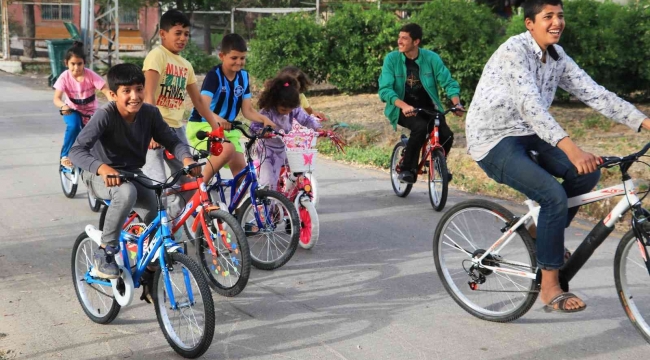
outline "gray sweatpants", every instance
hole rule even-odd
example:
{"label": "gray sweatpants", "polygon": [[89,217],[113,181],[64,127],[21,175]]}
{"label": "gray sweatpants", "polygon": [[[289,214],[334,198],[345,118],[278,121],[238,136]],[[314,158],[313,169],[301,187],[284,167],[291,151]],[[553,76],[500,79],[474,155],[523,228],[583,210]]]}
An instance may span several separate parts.
{"label": "gray sweatpants", "polygon": [[[111,203],[107,211],[101,240],[103,244],[118,247],[118,242],[123,225],[131,211],[134,210],[141,216],[147,225],[157,216],[157,205],[155,191],[146,188],[135,181],[123,183],[119,186],[113,187],[106,187],[101,176],[90,174],[90,172],[84,172],[82,177],[85,182],[89,182],[94,192],[99,198],[110,200]],[[134,172],[142,175],[142,172]]]}

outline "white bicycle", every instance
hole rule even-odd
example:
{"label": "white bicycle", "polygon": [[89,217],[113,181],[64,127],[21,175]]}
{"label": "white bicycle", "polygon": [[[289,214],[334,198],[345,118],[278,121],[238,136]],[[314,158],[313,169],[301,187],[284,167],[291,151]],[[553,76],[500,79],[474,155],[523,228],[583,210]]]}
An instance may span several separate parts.
{"label": "white bicycle", "polygon": [[[471,200],[457,204],[446,213],[437,226],[433,241],[433,255],[438,274],[446,290],[463,309],[481,319],[498,322],[509,322],[522,316],[532,307],[539,293],[535,244],[526,227],[532,220],[536,225],[540,209],[531,199],[524,202],[530,210],[523,217],[515,217],[510,211],[495,203],[483,200]],[[650,142],[640,151],[625,157],[604,157],[600,168],[620,167],[622,184],[568,199],[568,206],[573,207],[599,201],[616,196],[623,196],[611,212],[597,224],[567,261],[560,271],[560,280],[563,290],[568,292],[568,283],[613,230],[616,223],[628,210],[632,209],[632,229],[623,236],[616,251],[614,262],[614,272],[615,286],[626,315],[646,340],[650,342],[650,317],[650,265],[648,251],[650,244],[650,212],[643,208],[641,202],[647,193],[640,200],[633,179],[627,172],[633,163],[638,162],[648,165],[641,159],[650,148]]]}

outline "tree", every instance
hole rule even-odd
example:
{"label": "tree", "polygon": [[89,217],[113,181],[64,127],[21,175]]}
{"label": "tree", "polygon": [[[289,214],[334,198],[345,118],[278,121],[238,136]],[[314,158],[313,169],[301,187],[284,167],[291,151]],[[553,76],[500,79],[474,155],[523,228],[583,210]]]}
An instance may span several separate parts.
{"label": "tree", "polygon": [[25,57],[32,58],[36,57],[35,42],[35,21],[34,4],[23,4],[23,20],[24,18],[23,36],[29,39],[23,40],[23,54]]}

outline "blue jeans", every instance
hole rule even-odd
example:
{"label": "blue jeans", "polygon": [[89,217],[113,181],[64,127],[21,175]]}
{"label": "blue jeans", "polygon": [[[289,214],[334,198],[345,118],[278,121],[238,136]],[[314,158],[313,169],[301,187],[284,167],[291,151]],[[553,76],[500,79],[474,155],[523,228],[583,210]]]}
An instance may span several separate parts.
{"label": "blue jeans", "polygon": [[80,114],[73,112],[68,115],[63,115],[63,119],[66,124],[66,129],[65,131],[63,144],[60,157],[68,156],[71,148],[81,130],[82,126],[82,120]]}
{"label": "blue jeans", "polygon": [[[501,140],[478,164],[486,173],[490,177],[499,183],[507,185],[520,192],[540,204],[541,208],[538,220],[536,245],[538,267],[547,270],[558,269],[564,264],[564,231],[578,211],[578,207],[568,209],[566,199],[587,193],[594,188],[600,177],[600,171],[579,176],[575,167],[562,150],[549,144],[542,140],[536,135],[517,137],[508,137]],[[531,159],[528,154],[531,149],[538,152],[538,164]],[[560,184],[555,178],[560,178],[564,181]]]}

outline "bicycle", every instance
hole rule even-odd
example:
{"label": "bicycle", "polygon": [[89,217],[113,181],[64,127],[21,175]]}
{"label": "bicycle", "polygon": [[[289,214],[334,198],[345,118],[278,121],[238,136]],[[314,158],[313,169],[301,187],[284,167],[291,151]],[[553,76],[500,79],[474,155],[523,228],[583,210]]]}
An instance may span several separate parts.
{"label": "bicycle", "polygon": [[[531,221],[536,224],[540,209],[532,200],[524,201],[530,211],[521,217],[517,217],[501,206],[487,200],[469,200],[456,205],[443,216],[436,229],[433,241],[433,254],[437,272],[447,292],[464,310],[481,319],[498,322],[509,322],[522,316],[531,308],[537,297],[540,289],[534,242],[526,228]],[[613,230],[618,219],[632,208],[631,229],[623,236],[618,245],[614,261],[615,286],[626,315],[646,340],[650,343],[650,323],[644,318],[650,311],[650,295],[642,291],[649,289],[647,282],[650,271],[650,263],[647,248],[650,244],[650,212],[642,207],[641,202],[647,193],[640,200],[632,177],[627,172],[635,161],[648,165],[641,159],[650,148],[649,142],[639,152],[623,157],[603,157],[599,168],[619,167],[623,183],[568,199],[568,207],[574,207],[618,196],[624,196],[609,214],[599,221],[560,270],[560,283],[563,291],[569,291],[569,282]],[[631,253],[632,248],[637,248],[639,252]]]}
{"label": "bicycle", "polygon": [[[79,180],[83,172],[81,168],[74,166],[71,168],[66,167],[59,163],[59,175],[62,191],[67,198],[74,198],[77,191]],[[101,202],[97,200],[97,199],[89,188],[87,195],[89,208],[94,212],[99,212],[101,206]],[[78,113],[82,118],[88,119],[92,116],[85,114],[73,109],[59,111],[61,115],[68,115],[63,112]],[[83,120],[82,122],[82,129],[83,127]]]}
{"label": "bicycle", "polygon": [[[421,160],[418,165],[415,176],[417,181],[417,175],[429,174],[428,186],[430,202],[435,211],[442,211],[446,204],[448,191],[449,175],[446,163],[446,155],[444,149],[439,141],[438,130],[442,116],[447,114],[452,111],[464,111],[454,107],[443,112],[431,111],[424,109],[414,109],[418,112],[422,112],[431,116],[434,121],[434,126],[421,150]],[[398,178],[401,168],[404,153],[409,139],[404,135],[402,135],[400,141],[394,146],[391,157],[391,165],[390,170],[392,187],[396,195],[400,197],[406,197],[411,191],[413,184],[401,182]],[[429,168],[428,172],[425,168]]]}
{"label": "bicycle", "polygon": [[[158,216],[138,235],[123,230],[119,240],[120,250],[115,260],[120,268],[120,277],[111,281],[94,276],[92,257],[100,243],[98,232],[92,225],[87,225],[85,231],[80,234],[74,244],[72,256],[72,276],[76,294],[85,314],[95,323],[108,324],[116,318],[122,306],[128,306],[133,298],[134,289],[140,286],[140,279],[147,266],[157,261],[159,266],[153,277],[152,294],[157,320],[168,343],[179,355],[188,358],[197,358],[206,352],[214,336],[215,318],[214,305],[208,284],[198,264],[183,252],[182,248],[172,240],[167,212],[162,203],[162,192],[178,181],[183,174],[189,174],[189,170],[202,165],[193,164],[176,173],[171,181],[158,185],[151,185],[139,180],[140,175],[123,172],[118,176],[124,181],[136,181],[146,187],[155,191],[157,199]],[[128,254],[128,246],[136,244],[136,258],[131,261]],[[187,324],[186,330],[179,328]]]}
{"label": "bicycle", "polygon": [[[311,249],[317,243],[319,236],[319,221],[316,209],[317,193],[317,183],[313,171],[315,167],[313,157],[316,153],[302,155],[302,152],[295,152],[296,156],[289,156],[294,154],[287,150],[287,163],[281,167],[278,185],[279,192],[286,196],[293,203],[299,215],[301,228],[300,229],[300,240],[299,245],[304,249]],[[319,137],[326,137],[330,138],[338,150],[344,152],[343,147],[344,143],[334,132],[321,130],[317,133]],[[304,161],[303,157],[307,157],[308,161]],[[292,161],[295,163],[291,166]]]}
{"label": "bicycle", "polygon": [[[225,209],[236,216],[248,239],[252,265],[259,269],[272,270],[280,267],[290,260],[298,246],[300,231],[298,214],[292,203],[283,195],[279,192],[258,187],[256,171],[252,155],[252,148],[255,142],[268,134],[279,134],[270,128],[265,128],[261,135],[248,134],[239,121],[233,121],[233,128],[240,130],[245,137],[249,139],[245,147],[246,151],[247,166],[231,179],[224,180],[217,171],[208,188],[208,192],[215,190],[219,195],[220,208]],[[208,150],[216,137],[218,129],[208,133],[201,131],[197,132],[197,139],[207,141]],[[226,203],[225,188],[230,189],[230,201]],[[189,232],[188,237],[195,239],[196,235]]]}
{"label": "bicycle", "polygon": [[[195,246],[197,257],[211,288],[221,296],[234,297],[243,291],[249,279],[251,264],[250,252],[247,240],[243,230],[236,219],[229,213],[221,209],[212,202],[206,187],[201,178],[197,178],[195,181],[173,186],[166,190],[165,196],[176,195],[181,192],[196,191],[173,221],[171,233],[176,235],[182,226],[187,235],[191,232],[193,236],[187,236]],[[130,232],[141,233],[146,226],[135,212],[132,212],[124,224],[123,229]],[[220,145],[211,152],[217,157],[223,149],[218,141],[225,142],[222,132],[215,142]],[[208,157],[210,153],[206,151],[201,151],[192,157],[196,161]],[[108,207],[100,214],[99,229],[102,230]],[[136,249],[130,248],[130,253],[132,257]],[[166,151],[166,156],[173,156]],[[184,251],[188,253],[185,245]]]}

